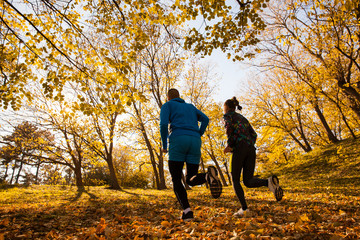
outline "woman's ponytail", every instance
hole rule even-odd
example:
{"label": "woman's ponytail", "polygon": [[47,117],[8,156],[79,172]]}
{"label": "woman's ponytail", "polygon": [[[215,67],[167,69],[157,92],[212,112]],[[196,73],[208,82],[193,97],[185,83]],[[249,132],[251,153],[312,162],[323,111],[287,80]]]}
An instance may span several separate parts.
{"label": "woman's ponytail", "polygon": [[230,108],[228,109],[230,109],[234,111],[236,110],[236,107],[240,112],[242,109],[243,108],[239,105],[239,101],[236,98],[235,96],[231,99],[226,100],[225,104]]}

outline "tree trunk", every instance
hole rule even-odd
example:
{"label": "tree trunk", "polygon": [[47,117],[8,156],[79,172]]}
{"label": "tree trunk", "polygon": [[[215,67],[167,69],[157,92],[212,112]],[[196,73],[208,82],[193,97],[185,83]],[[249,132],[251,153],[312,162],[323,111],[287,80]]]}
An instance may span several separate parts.
{"label": "tree trunk", "polygon": [[155,188],[158,189],[159,189],[160,183],[159,172],[158,174],[156,163],[154,154],[152,150],[153,149],[148,147],[148,150],[150,155],[150,159],[152,166],[154,174],[155,180],[155,184],[156,184]]}
{"label": "tree trunk", "polygon": [[225,172],[229,180],[229,185],[232,185],[232,178],[231,178],[228,166],[227,161],[224,161]]}
{"label": "tree trunk", "polygon": [[121,188],[119,184],[117,179],[115,170],[114,168],[112,156],[111,155],[107,157],[107,162],[110,173],[110,188],[116,190],[121,190]]}
{"label": "tree trunk", "polygon": [[3,179],[3,182],[5,182],[7,177],[8,169],[8,165],[10,164],[6,164],[6,167]]}
{"label": "tree trunk", "polygon": [[[77,188],[79,192],[84,191],[85,191],[85,189],[82,176],[81,165],[77,164],[76,164],[74,170],[75,177],[76,183]],[[117,183],[117,178],[116,181]]]}
{"label": "tree trunk", "polygon": [[319,118],[327,133],[328,139],[333,143],[335,143],[339,141],[333,133],[328,124],[317,102],[315,102],[314,101],[313,106]]}
{"label": "tree trunk", "polygon": [[164,171],[164,161],[161,147],[160,149],[160,153],[161,154],[157,155],[158,159],[158,163],[159,179],[159,185],[158,189],[160,190],[167,189],[166,184],[165,176]]}
{"label": "tree trunk", "polygon": [[353,138],[355,139],[357,138],[354,132],[350,126],[345,115],[344,114],[344,113],[338,101],[339,101],[339,97],[337,96],[336,100],[335,100],[332,98],[327,94],[323,91],[322,90],[322,94],[333,103],[335,104],[341,114],[342,118],[342,119],[344,122],[344,123],[348,129]]}
{"label": "tree trunk", "polygon": [[12,174],[9,184],[11,185],[13,181],[14,176],[16,168],[16,162],[15,160],[14,166],[12,170]]}
{"label": "tree trunk", "polygon": [[150,159],[152,166],[154,174],[156,186],[155,187],[160,190],[161,189],[160,186],[161,186],[160,181],[159,172],[158,174],[157,166],[153,150],[153,148],[145,130],[145,127],[143,123],[139,112],[137,108],[135,103],[133,103],[133,106],[136,112],[136,114],[138,118],[138,123],[140,124],[141,132],[147,148],[150,155]]}
{"label": "tree trunk", "polygon": [[39,162],[37,165],[35,179],[35,184],[38,184],[38,179],[40,164],[40,159]]}
{"label": "tree trunk", "polygon": [[341,72],[339,77],[337,77],[338,85],[340,87],[347,98],[350,104],[350,108],[354,111],[358,118],[360,119],[360,94],[356,89],[351,86],[347,86],[345,78]]}
{"label": "tree trunk", "polygon": [[306,136],[305,136],[302,120],[301,115],[301,111],[296,111],[297,120],[299,125],[299,129],[296,128],[300,134],[301,138],[303,141],[305,145],[306,149],[311,149],[311,147],[308,141]]}
{"label": "tree trunk", "polygon": [[295,142],[306,152],[310,152],[312,150],[311,146],[308,147],[303,145],[296,137],[294,134],[288,131],[288,133]]}
{"label": "tree trunk", "polygon": [[15,184],[18,184],[19,179],[21,171],[23,166],[23,162],[21,160],[21,162],[18,173],[16,179]]}
{"label": "tree trunk", "polygon": [[[203,170],[203,173],[207,173],[206,172],[203,159],[201,156],[200,160],[201,166]],[[209,188],[208,182],[206,180],[205,184],[207,189]]]}

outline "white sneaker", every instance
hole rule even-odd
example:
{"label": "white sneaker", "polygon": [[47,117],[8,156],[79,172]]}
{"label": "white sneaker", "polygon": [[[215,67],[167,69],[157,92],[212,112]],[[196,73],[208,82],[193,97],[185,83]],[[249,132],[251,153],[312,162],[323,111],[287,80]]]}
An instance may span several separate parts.
{"label": "white sneaker", "polygon": [[277,176],[274,175],[268,178],[268,186],[270,191],[273,192],[274,195],[277,201],[280,201],[282,199],[283,195],[283,190],[279,185],[279,181],[277,177]]}
{"label": "white sneaker", "polygon": [[249,210],[247,209],[248,210],[243,210],[241,207],[238,212],[237,210],[237,212],[233,214],[233,216],[238,218],[245,217],[249,214]]}

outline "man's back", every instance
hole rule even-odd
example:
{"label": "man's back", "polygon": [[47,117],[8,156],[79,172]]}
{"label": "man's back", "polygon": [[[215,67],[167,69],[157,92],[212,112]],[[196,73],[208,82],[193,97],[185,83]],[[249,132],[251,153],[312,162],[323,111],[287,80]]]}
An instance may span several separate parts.
{"label": "man's back", "polygon": [[[162,138],[167,138],[167,128],[170,123],[170,132],[171,130],[170,138],[181,135],[185,135],[196,136],[200,137],[204,132],[207,126],[209,121],[208,117],[194,106],[194,105],[186,103],[182,98],[176,98],[169,101],[162,106],[160,114],[160,127]],[[201,122],[200,130],[199,127],[198,122]]]}

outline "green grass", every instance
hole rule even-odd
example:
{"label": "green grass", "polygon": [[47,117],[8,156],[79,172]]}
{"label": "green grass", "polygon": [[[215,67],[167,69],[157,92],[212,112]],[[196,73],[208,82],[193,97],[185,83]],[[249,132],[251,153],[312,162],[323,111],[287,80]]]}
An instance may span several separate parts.
{"label": "green grass", "polygon": [[321,148],[315,149],[309,153],[299,156],[295,161],[271,171],[280,176],[282,182],[286,185],[296,187],[336,187],[345,188],[353,186],[360,186],[360,139],[354,140],[351,139],[342,141],[336,144],[331,145],[325,148]]}

